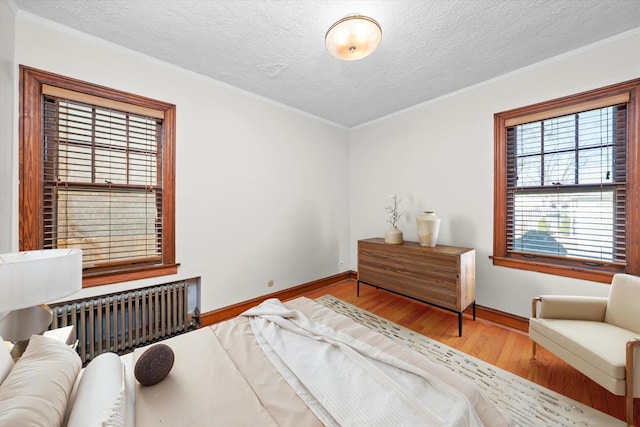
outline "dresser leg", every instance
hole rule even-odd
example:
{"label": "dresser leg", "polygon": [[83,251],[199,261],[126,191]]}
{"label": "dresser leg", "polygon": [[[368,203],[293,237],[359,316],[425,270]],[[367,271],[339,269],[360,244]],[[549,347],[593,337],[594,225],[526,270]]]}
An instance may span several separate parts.
{"label": "dresser leg", "polygon": [[474,299],[473,305],[473,309],[472,307],[473,313],[473,320],[476,320],[476,303]]}
{"label": "dresser leg", "polygon": [[355,296],[359,297],[359,290],[360,286],[360,282],[358,279],[357,284],[357,295]]}
{"label": "dresser leg", "polygon": [[459,312],[458,315],[458,319],[459,333],[459,337],[463,336],[462,335],[462,312]]}

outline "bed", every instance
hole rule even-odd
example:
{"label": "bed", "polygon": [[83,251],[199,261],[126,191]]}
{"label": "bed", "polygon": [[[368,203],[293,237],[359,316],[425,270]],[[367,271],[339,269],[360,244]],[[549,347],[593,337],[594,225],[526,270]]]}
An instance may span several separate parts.
{"label": "bed", "polygon": [[[11,367],[0,370],[0,380],[6,377],[0,386],[0,425],[11,425],[10,421],[30,416],[61,420],[50,424],[88,427],[93,425],[162,426],[206,425],[239,426],[408,425],[448,425],[507,426],[509,422],[473,383],[428,360],[422,355],[302,296],[286,303],[270,300],[236,318],[162,341],[173,350],[175,360],[169,374],[156,385],[143,386],[133,377],[134,367],[149,348],[144,347],[121,357],[108,353],[97,357],[82,371],[74,361],[63,363],[60,369],[67,372],[54,378],[41,368],[28,379],[19,371],[20,382],[15,378],[23,359]],[[52,390],[47,390],[47,399],[55,402],[54,408],[41,411],[28,404],[16,402],[28,394],[22,389],[15,395],[16,383],[34,380],[42,381],[44,377],[62,385],[56,389],[68,388],[67,395],[57,389],[57,399],[51,398]],[[35,339],[35,351],[44,339],[40,337]],[[25,354],[29,362],[31,342]],[[65,349],[56,348],[56,352],[65,353]]]}

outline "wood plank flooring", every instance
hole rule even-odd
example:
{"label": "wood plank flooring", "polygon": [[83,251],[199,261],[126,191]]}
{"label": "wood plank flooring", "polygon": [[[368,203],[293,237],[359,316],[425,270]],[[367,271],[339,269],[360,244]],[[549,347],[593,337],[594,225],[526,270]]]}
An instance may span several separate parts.
{"label": "wood plank flooring", "polygon": [[[463,315],[463,336],[458,338],[457,314],[366,285],[360,286],[360,297],[356,297],[356,280],[349,280],[341,283],[304,294],[309,298],[316,298],[325,294],[329,294],[401,325],[508,371],[620,419],[624,421],[624,400],[622,396],[615,396],[539,346],[535,360],[531,359],[532,342],[525,333],[480,319],[473,321],[471,315]],[[640,420],[640,399],[635,399],[634,412],[634,420]]]}

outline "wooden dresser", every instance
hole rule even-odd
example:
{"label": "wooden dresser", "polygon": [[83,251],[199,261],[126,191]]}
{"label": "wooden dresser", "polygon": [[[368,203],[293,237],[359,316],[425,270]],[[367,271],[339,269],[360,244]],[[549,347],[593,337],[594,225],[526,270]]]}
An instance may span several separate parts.
{"label": "wooden dresser", "polygon": [[459,336],[462,336],[462,314],[469,306],[473,306],[473,317],[475,321],[475,249],[439,245],[432,247],[423,247],[416,242],[406,241],[401,244],[386,244],[382,238],[358,240],[358,272],[357,291],[359,296],[360,282],[405,296],[458,313]]}

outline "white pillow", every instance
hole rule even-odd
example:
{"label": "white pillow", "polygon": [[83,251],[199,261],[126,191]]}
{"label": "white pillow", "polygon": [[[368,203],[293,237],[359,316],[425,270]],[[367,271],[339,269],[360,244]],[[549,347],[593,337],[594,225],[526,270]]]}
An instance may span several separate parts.
{"label": "white pillow", "polygon": [[38,335],[33,335],[23,355],[16,363],[0,387],[0,426],[35,425],[58,425],[62,423],[68,398],[82,364],[80,358],[77,353],[64,343],[54,339]]}
{"label": "white pillow", "polygon": [[0,384],[2,383],[12,368],[14,364],[13,359],[11,355],[9,350],[5,344],[1,336],[0,338]]}
{"label": "white pillow", "polygon": [[126,415],[126,394],[124,366],[116,353],[103,353],[90,362],[83,372],[78,384],[77,392],[69,416],[67,427],[89,427],[124,426]]}

